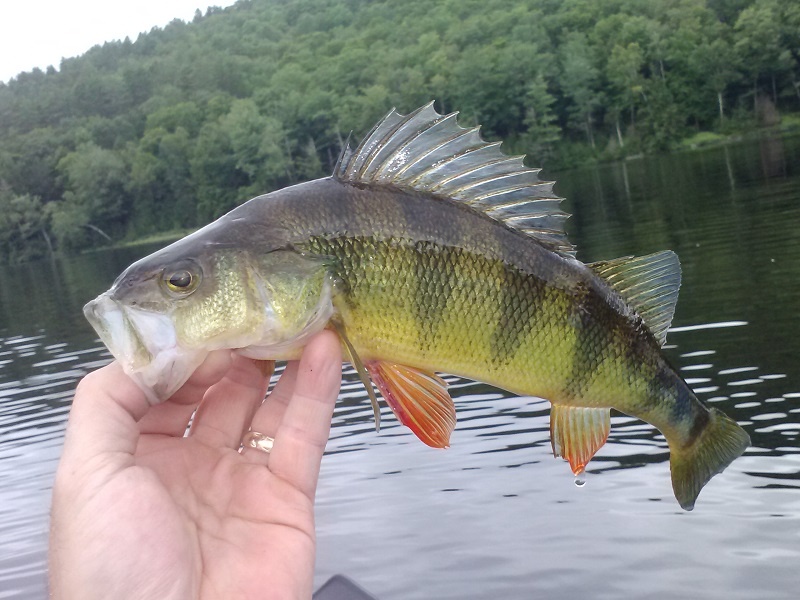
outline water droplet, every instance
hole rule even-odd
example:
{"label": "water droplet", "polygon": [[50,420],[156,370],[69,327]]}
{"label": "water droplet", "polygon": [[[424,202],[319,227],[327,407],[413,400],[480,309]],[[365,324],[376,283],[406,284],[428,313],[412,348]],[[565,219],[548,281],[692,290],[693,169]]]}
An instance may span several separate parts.
{"label": "water droplet", "polygon": [[586,484],[586,480],[583,474],[581,474],[576,476],[574,482],[577,487],[582,487]]}

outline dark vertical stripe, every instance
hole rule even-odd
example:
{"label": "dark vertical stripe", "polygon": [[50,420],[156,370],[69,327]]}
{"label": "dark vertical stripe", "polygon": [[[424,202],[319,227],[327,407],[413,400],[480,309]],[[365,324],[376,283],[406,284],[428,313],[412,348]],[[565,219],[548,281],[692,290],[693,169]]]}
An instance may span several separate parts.
{"label": "dark vertical stripe", "polygon": [[414,247],[414,262],[413,269],[417,282],[416,292],[413,300],[414,312],[419,330],[419,346],[424,356],[427,349],[434,345],[439,335],[439,330],[444,320],[454,285],[454,265],[458,258],[458,250],[451,248],[445,248],[429,242],[418,242]]}
{"label": "dark vertical stripe", "polygon": [[408,239],[411,262],[410,268],[416,280],[416,287],[413,299],[413,308],[418,328],[419,348],[423,355],[430,348],[436,345],[442,323],[444,322],[454,287],[458,261],[461,254],[458,246],[445,246],[437,242],[444,237],[453,240],[459,240],[463,236],[462,217],[459,211],[454,211],[451,219],[431,219],[430,211],[424,209],[429,206],[437,206],[443,201],[427,197],[422,200],[416,195],[405,195],[393,200],[406,225],[405,232],[427,232],[432,239]]}
{"label": "dark vertical stripe", "polygon": [[491,354],[494,364],[499,367],[512,361],[524,340],[532,331],[537,307],[541,306],[546,292],[543,282],[531,276],[526,276],[510,266],[505,266],[502,288],[499,298],[498,317],[491,340]]}
{"label": "dark vertical stripe", "polygon": [[592,293],[583,283],[579,283],[573,292],[569,322],[576,331],[572,370],[565,387],[565,394],[571,398],[582,398],[593,382],[597,369],[605,358],[607,352],[613,351],[616,315],[597,295]]}
{"label": "dark vertical stripe", "polygon": [[681,377],[664,361],[659,361],[658,365],[654,370],[654,374],[648,382],[648,395],[651,400],[669,407],[669,421],[675,426],[687,432],[687,436],[683,443],[690,446],[707,426],[709,419],[709,413],[701,406],[694,393]]}
{"label": "dark vertical stripe", "polygon": [[[512,267],[510,261],[504,261],[502,268],[502,281],[500,290],[494,291],[499,302],[497,309],[491,341],[491,356],[493,364],[498,368],[509,363],[514,357],[524,336],[528,334],[532,326],[532,316],[529,309],[531,305],[524,296],[531,291],[526,289],[524,276],[516,269]],[[510,238],[503,227],[497,227],[492,230],[493,238],[491,245],[496,247],[504,258],[510,256],[513,249],[509,247]]]}

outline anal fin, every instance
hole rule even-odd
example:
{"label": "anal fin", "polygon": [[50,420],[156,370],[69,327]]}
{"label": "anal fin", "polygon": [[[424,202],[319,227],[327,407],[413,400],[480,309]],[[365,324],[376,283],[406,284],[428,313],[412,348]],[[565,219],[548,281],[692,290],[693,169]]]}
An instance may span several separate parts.
{"label": "anal fin", "polygon": [[560,456],[568,460],[575,476],[581,474],[592,457],[605,443],[610,431],[610,408],[594,408],[574,407],[552,404],[550,419],[551,441],[554,456]]}
{"label": "anal fin", "polygon": [[365,365],[375,383],[386,401],[401,423],[409,427],[424,444],[437,448],[445,448],[449,446],[449,440],[456,423],[456,417],[454,403],[447,390],[447,383],[434,373],[387,361],[371,361]]}

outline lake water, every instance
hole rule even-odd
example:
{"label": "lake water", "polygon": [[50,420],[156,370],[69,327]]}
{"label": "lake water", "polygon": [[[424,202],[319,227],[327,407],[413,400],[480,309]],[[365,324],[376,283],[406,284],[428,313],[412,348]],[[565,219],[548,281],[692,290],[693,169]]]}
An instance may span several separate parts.
{"label": "lake water", "polygon": [[[682,512],[672,495],[665,441],[652,427],[625,416],[614,416],[610,440],[589,465],[585,485],[577,486],[566,463],[551,456],[546,401],[510,396],[487,386],[450,377],[460,420],[447,451],[424,447],[385,410],[381,434],[375,433],[368,401],[352,371],[347,371],[319,486],[317,586],[334,573],[345,573],[382,600],[491,597],[506,598],[796,599],[800,582],[800,371],[797,367],[800,350],[800,138],[767,138],[734,146],[558,173],[557,193],[568,197],[571,235],[584,262],[673,248],[683,264],[683,285],[666,353],[701,398],[737,419],[750,433],[754,446],[704,489],[693,513]],[[154,248],[135,248],[0,269],[0,598],[46,599],[46,545],[51,485],[73,389],[81,376],[111,359],[82,317],[81,305],[106,288],[123,267]]]}

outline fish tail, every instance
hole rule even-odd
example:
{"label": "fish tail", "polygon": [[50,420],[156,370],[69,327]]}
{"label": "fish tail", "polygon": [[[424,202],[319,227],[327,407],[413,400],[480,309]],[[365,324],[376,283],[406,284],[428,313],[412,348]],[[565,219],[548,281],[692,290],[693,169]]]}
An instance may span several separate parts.
{"label": "fish tail", "polygon": [[733,420],[717,409],[711,408],[708,414],[708,422],[692,443],[681,447],[674,447],[670,444],[670,456],[671,474],[674,493],[682,508],[688,511],[693,509],[696,499],[704,485],[715,475],[722,471],[750,445],[750,439],[747,433]]}

